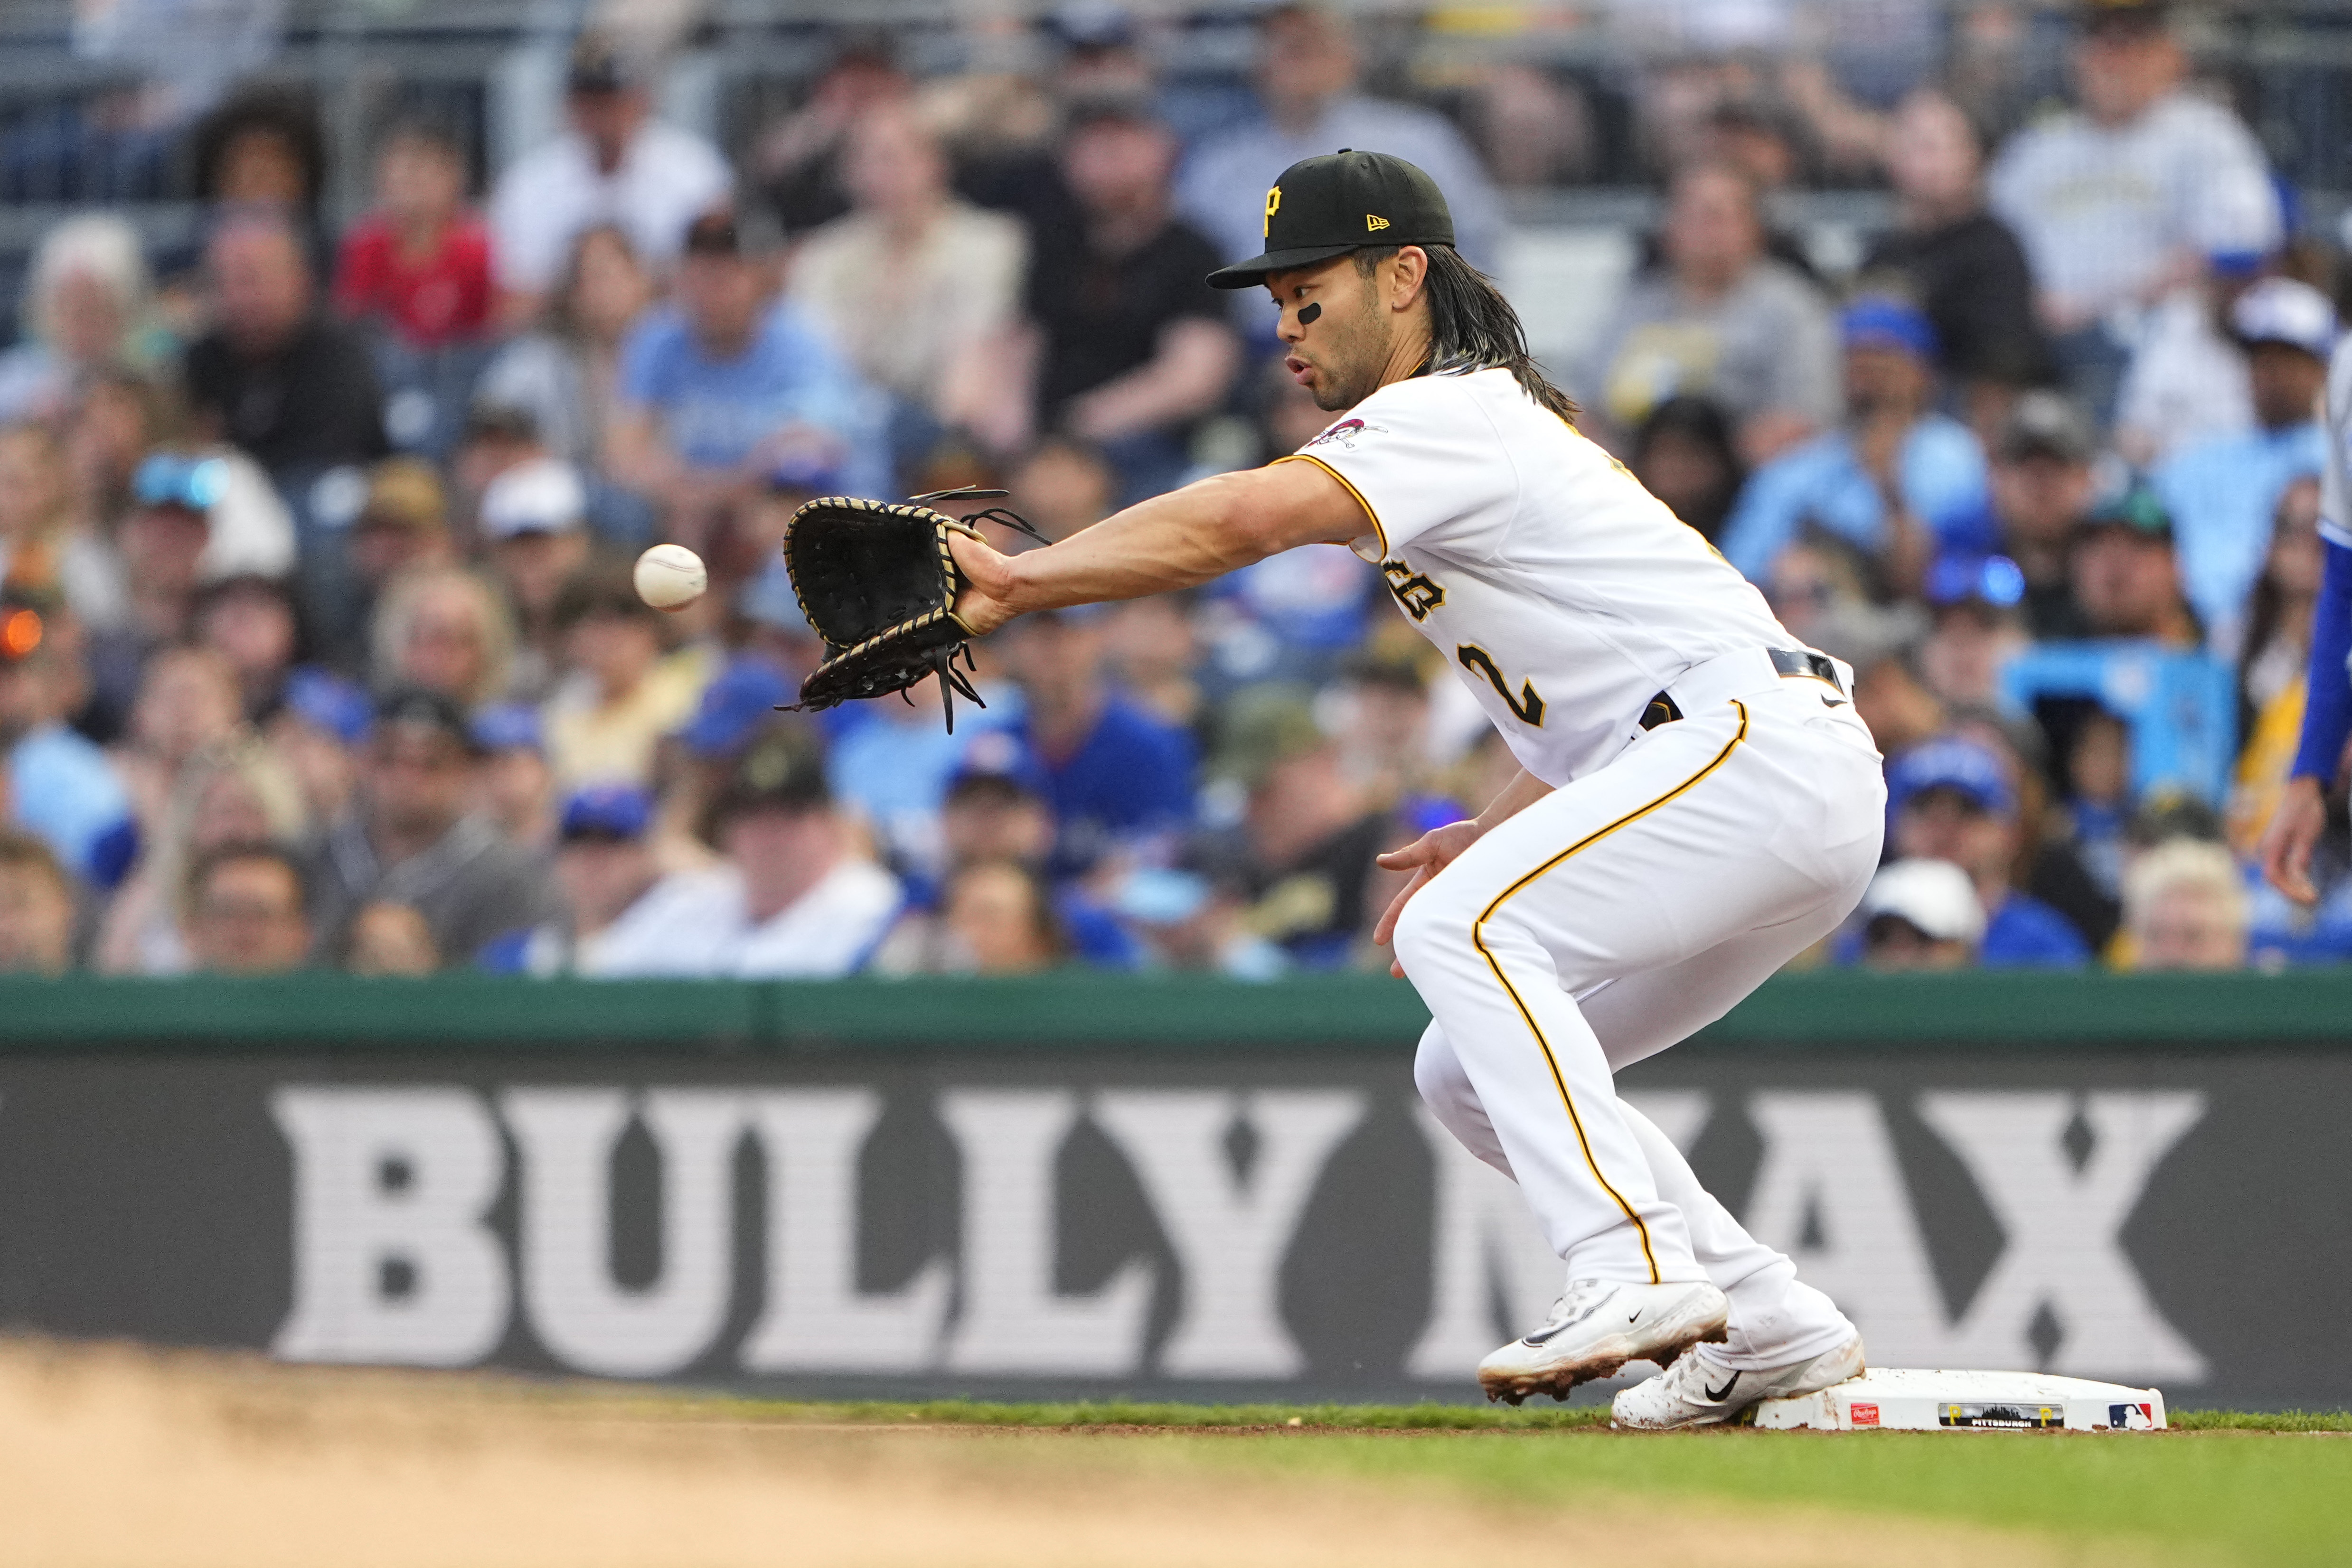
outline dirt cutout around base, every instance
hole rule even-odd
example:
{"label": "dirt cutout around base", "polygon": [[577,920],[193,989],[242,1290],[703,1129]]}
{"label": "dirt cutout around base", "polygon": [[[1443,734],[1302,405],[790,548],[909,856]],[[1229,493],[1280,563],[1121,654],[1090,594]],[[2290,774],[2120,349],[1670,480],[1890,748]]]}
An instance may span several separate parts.
{"label": "dirt cutout around base", "polygon": [[1573,1508],[1480,1502],[1451,1489],[1234,1476],[1231,1463],[1198,1463],[1191,1439],[1065,1432],[823,1427],[679,1416],[677,1403],[540,1388],[503,1379],[281,1368],[258,1361],[124,1349],[0,1344],[0,1566],[25,1568],[830,1568],[961,1565],[1042,1568],[1250,1563],[1577,1568],[1648,1565],[2053,1564],[2088,1560],[2067,1544],[2002,1531],[1811,1510],[1769,1510],[1612,1495],[1579,1496]]}

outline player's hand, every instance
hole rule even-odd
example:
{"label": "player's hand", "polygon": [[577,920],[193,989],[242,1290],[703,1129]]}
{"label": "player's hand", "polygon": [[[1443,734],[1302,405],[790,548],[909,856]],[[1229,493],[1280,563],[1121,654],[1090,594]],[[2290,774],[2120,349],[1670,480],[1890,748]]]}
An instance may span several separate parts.
{"label": "player's hand", "polygon": [[2290,779],[2260,845],[2261,865],[2268,883],[2294,902],[2307,906],[2315,903],[2319,894],[2308,877],[2313,852],[2325,825],[2326,807],[2318,779],[2306,776]]}
{"label": "player's hand", "polygon": [[969,583],[956,600],[954,614],[975,636],[984,636],[1011,620],[1019,612],[1008,603],[1013,585],[1011,559],[979,538],[959,533],[949,535],[949,549]]}
{"label": "player's hand", "polygon": [[[1427,832],[1409,845],[1378,855],[1376,863],[1387,871],[1412,871],[1411,880],[1393,898],[1375,926],[1372,938],[1374,946],[1387,946],[1392,940],[1400,918],[1409,900],[1423,886],[1484,834],[1485,828],[1473,819],[1447,824]],[[1394,977],[1405,977],[1402,965],[1392,959],[1390,971]]]}

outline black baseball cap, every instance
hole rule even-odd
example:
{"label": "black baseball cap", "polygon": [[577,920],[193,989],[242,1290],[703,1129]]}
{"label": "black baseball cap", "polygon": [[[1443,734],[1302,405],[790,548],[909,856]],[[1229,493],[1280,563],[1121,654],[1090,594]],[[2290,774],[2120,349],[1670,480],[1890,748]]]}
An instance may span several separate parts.
{"label": "black baseball cap", "polygon": [[1206,279],[1213,287],[1236,289],[1258,286],[1271,273],[1315,264],[1368,246],[1455,245],[1454,229],[1445,200],[1434,181],[1417,166],[1392,155],[1342,148],[1338,153],[1305,159],[1288,167],[1265,196],[1265,253],[1213,271]]}

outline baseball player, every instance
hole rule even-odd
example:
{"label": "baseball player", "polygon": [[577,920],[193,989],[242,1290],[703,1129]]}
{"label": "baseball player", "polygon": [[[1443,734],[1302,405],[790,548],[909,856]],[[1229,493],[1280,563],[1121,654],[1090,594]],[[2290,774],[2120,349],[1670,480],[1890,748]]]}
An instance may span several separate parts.
{"label": "baseball player", "polygon": [[2346,337],[2332,354],[2322,411],[2326,444],[2320,525],[2325,554],[2322,585],[2313,615],[2304,721],[2288,782],[2264,834],[2260,852],[2265,876],[2282,894],[2308,907],[2320,896],[2310,880],[2311,858],[2326,826],[2326,793],[2336,779],[2352,728],[2352,336]]}
{"label": "baseball player", "polygon": [[1434,1017],[1418,1049],[1415,1081],[1434,1114],[1474,1153],[1517,1181],[1567,1269],[1568,1285],[1545,1322],[1486,1357],[1478,1375],[1489,1396],[1517,1402],[1652,1361],[1668,1370],[1616,1396],[1620,1425],[1664,1428],[1727,1420],[1761,1398],[1811,1392],[1864,1369],[1854,1325],[1705,1191],[1673,1143],[1614,1093],[1612,1075],[1715,1020],[1786,961],[1832,930],[1858,900],[1879,858],[1885,800],[1879,755],[1850,701],[1851,672],[1793,641],[1749,584],[1573,423],[1574,407],[1531,361],[1509,303],[1455,254],[1447,204],[1426,173],[1392,156],[1348,150],[1293,164],[1265,197],[1265,253],[1211,275],[1218,287],[1267,287],[1291,374],[1339,419],[1292,455],[1152,498],[1049,548],[1009,557],[960,536],[951,549],[971,581],[955,612],[977,634],[1026,612],[1179,590],[1311,541],[1346,544],[1379,565],[1400,611],[1435,644],[1503,736],[1524,769],[1484,810],[1381,858],[1412,876],[1376,929]]}

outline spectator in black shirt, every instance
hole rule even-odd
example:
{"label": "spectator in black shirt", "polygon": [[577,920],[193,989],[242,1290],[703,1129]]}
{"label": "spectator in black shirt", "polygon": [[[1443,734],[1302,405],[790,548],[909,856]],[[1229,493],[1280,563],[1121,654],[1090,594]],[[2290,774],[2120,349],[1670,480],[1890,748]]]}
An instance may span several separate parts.
{"label": "spectator in black shirt", "polygon": [[[2022,248],[2011,230],[1985,209],[1980,138],[1966,113],[1951,99],[1933,88],[1920,88],[1905,99],[1889,125],[1886,162],[1900,202],[1900,227],[1875,239],[1866,256],[1864,271],[1900,274],[1934,324],[1941,345],[1940,371],[1975,410],[1986,400],[1997,410],[2017,388],[2050,381],[2053,362],[2032,311],[2032,281]],[[1994,417],[1980,413],[1969,421],[1983,431]]]}
{"label": "spectator in black shirt", "polygon": [[214,329],[189,348],[184,375],[190,402],[210,435],[241,446],[287,489],[334,466],[370,461],[387,452],[378,384],[363,340],[320,310],[315,281],[299,239],[285,216],[252,210],[229,217],[212,235],[206,257],[214,301]]}
{"label": "spectator in black shirt", "polygon": [[1222,402],[1238,369],[1241,351],[1222,300],[1203,281],[1221,261],[1209,239],[1172,215],[1170,180],[1178,147],[1171,132],[1139,108],[1097,104],[1081,113],[1066,143],[1062,171],[1085,216],[1082,240],[1040,250],[1030,271],[1028,311],[1042,331],[1035,401],[1042,425],[1099,445],[1120,473],[1125,505],[1171,486],[1182,477],[1187,427]]}

